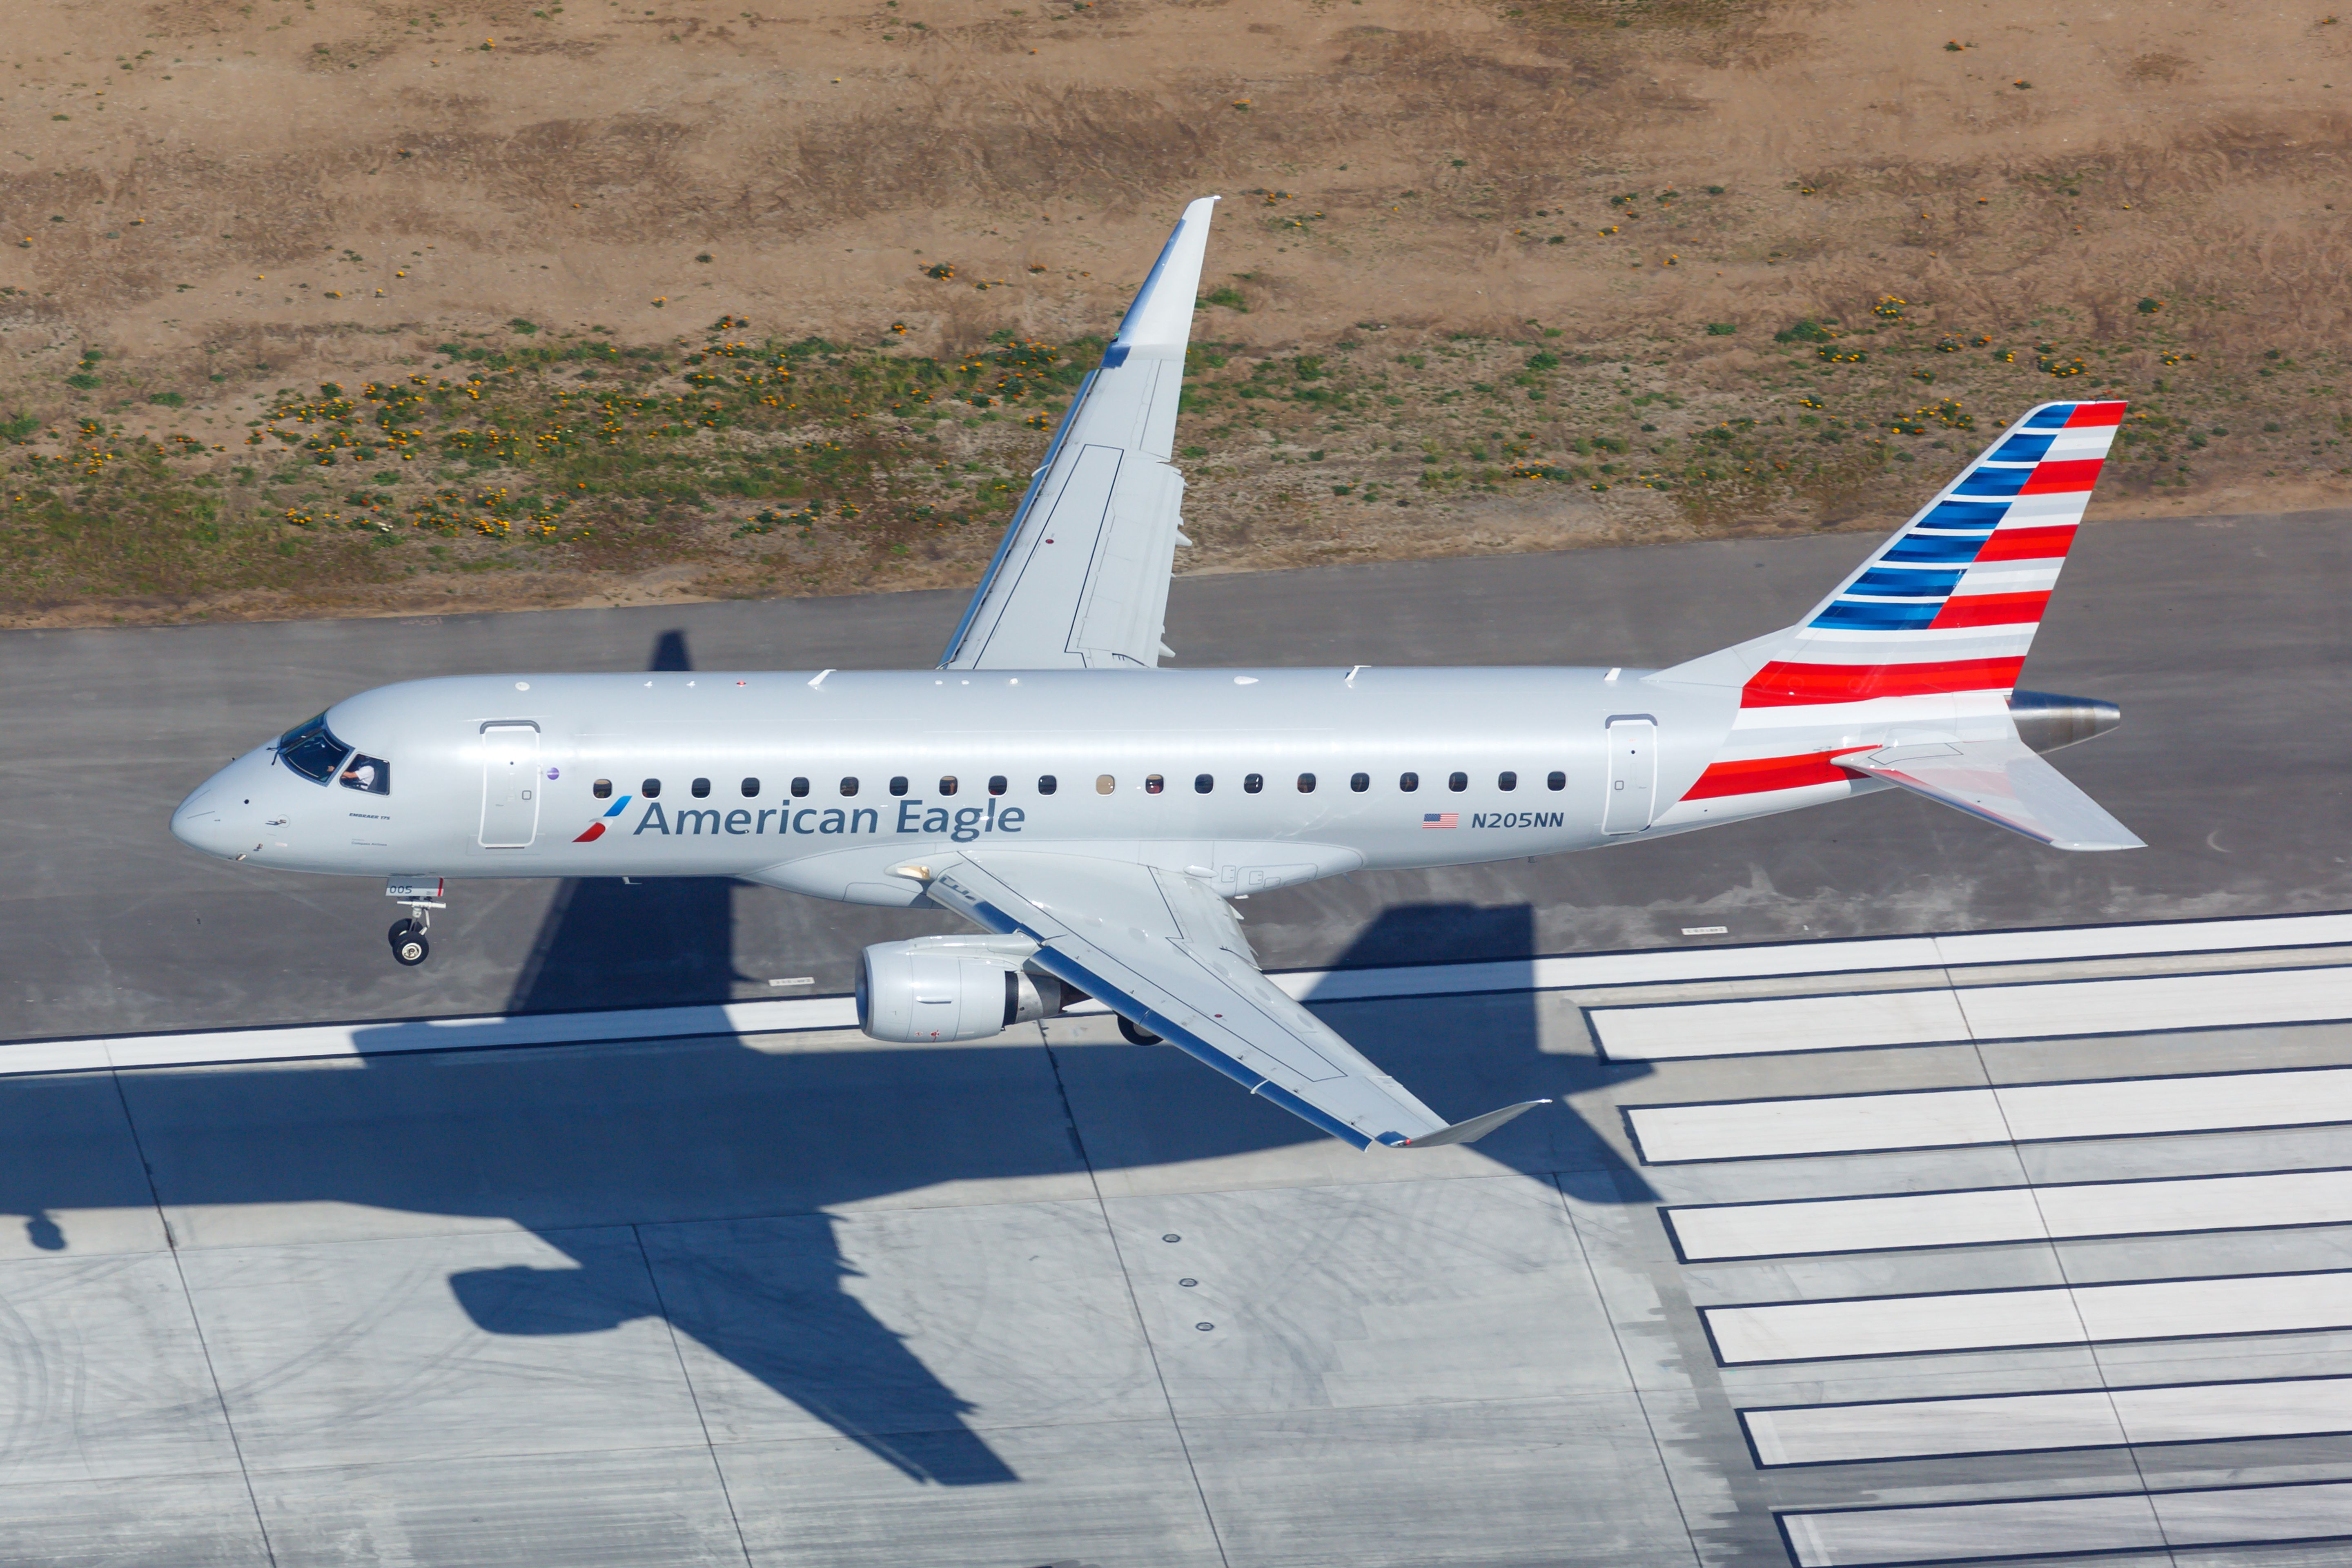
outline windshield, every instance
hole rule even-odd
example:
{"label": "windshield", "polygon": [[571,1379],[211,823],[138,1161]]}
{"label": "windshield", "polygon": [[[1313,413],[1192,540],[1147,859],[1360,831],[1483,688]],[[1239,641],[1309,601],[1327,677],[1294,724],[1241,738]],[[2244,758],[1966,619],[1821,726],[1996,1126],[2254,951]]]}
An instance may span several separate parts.
{"label": "windshield", "polygon": [[291,771],[310,780],[323,784],[334,773],[352,749],[328,731],[323,713],[283,734],[278,742],[278,756]]}

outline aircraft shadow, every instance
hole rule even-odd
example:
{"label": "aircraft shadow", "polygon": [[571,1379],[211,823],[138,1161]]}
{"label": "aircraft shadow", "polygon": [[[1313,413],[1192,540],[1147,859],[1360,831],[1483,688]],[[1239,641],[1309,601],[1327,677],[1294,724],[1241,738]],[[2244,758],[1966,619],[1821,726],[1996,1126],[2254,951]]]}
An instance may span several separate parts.
{"label": "aircraft shadow", "polygon": [[[0,1160],[0,1211],[25,1215],[37,1246],[69,1247],[52,1212],[116,1206],[343,1204],[425,1214],[500,1218],[529,1229],[572,1265],[465,1269],[449,1278],[455,1299],[479,1329],[512,1336],[580,1335],[656,1316],[919,1483],[970,1487],[1020,1479],[970,1422],[975,1412],[852,1292],[832,1210],[919,1188],[1237,1154],[1307,1142],[1320,1135],[1166,1047],[1089,1047],[1042,1054],[1034,1045],[806,1049],[760,1047],[736,1037],[721,1007],[734,986],[735,898],[779,895],[722,879],[579,880],[562,887],[509,1002],[513,1013],[635,1005],[711,1005],[707,1038],[578,1050],[450,1052],[430,1025],[395,1023],[365,1032],[358,1070],[219,1069],[124,1075],[118,1082],[154,1193],[129,1188],[116,1161]],[[1464,1115],[1521,1097],[1573,1094],[1643,1070],[1543,1050],[1535,994],[1349,1006],[1332,1015],[1369,1054],[1438,1108]],[[1597,1202],[1644,1202],[1648,1188],[1572,1110],[1540,1109],[1481,1143],[1479,1152]],[[1360,936],[1346,961],[1394,963],[1433,931],[1475,922],[1487,956],[1532,956],[1533,910],[1432,905],[1391,909]],[[89,1079],[0,1079],[0,1122],[42,1127]],[[1098,1146],[1078,1148],[1066,1107],[1082,1092],[1103,1110]],[[666,657],[684,658],[683,638],[670,635]]]}

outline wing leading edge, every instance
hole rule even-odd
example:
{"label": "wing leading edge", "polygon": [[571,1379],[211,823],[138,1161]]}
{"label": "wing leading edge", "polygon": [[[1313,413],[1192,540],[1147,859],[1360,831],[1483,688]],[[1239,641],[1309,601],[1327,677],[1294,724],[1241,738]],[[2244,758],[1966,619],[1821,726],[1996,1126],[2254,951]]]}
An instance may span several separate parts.
{"label": "wing leading edge", "polygon": [[927,883],[931,899],[999,934],[1022,934],[1040,944],[1032,961],[1260,1095],[1353,1147],[1419,1147],[1473,1142],[1544,1100],[1520,1102],[1451,1125],[1262,974],[1230,905],[1191,878],[1139,865],[1064,855],[993,853],[939,868]]}
{"label": "wing leading edge", "polygon": [[1188,205],[1097,369],[1080,387],[940,665],[944,668],[1155,668],[1160,655],[1168,584],[1180,531],[1183,479],[1171,464],[1184,362],[1213,205],[1213,195]]}

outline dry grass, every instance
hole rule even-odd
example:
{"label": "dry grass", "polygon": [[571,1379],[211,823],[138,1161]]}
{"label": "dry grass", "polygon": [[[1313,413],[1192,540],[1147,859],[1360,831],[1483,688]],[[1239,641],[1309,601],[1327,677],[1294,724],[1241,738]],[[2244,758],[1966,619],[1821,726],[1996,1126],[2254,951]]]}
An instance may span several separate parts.
{"label": "dry grass", "polygon": [[[288,390],[473,374],[437,345],[517,350],[520,316],[543,355],[604,343],[638,351],[600,390],[676,400],[706,322],[727,314],[764,351],[819,336],[846,351],[800,373],[848,402],[929,360],[952,368],[1003,332],[1068,345],[1114,321],[1177,204],[1205,188],[1225,191],[1201,330],[1223,364],[1200,363],[1185,429],[1196,571],[1791,527],[1884,526],[1990,427],[2042,396],[2113,391],[2151,416],[2100,491],[2107,511],[2303,505],[2343,494],[2346,216],[2347,28],[2198,5],[2099,20],[2002,0],[1950,38],[1940,15],[1727,0],[1149,4],[1119,0],[974,11],[940,0],[816,0],[778,16],[714,6],[213,3],[81,6],[30,0],[12,16],[0,144],[0,419],[26,420],[0,501],[0,617],[15,624],[792,592],[969,581],[1000,517],[971,489],[1024,472],[1043,435],[996,405],[857,422],[827,405],[673,435],[639,419],[597,474],[544,445],[451,446],[455,418],[427,425],[367,508],[273,439],[247,447]],[[554,534],[436,531],[413,521],[441,490],[546,497],[585,481]],[[497,399],[513,433],[561,426],[579,361],[517,362]],[[1773,337],[1801,319],[1836,323],[1848,360]],[[827,508],[805,531],[742,527],[814,499]],[[823,471],[794,453],[839,441],[862,461]],[[1975,426],[1897,429],[1953,401]]]}

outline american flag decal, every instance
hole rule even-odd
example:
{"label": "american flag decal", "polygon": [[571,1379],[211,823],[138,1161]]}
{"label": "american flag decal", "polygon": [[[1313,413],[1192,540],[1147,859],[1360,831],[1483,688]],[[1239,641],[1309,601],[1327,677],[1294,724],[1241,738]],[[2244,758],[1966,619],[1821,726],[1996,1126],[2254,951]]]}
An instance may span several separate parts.
{"label": "american flag decal", "polygon": [[1424,815],[1422,825],[1424,829],[1454,829],[1458,823],[1458,816],[1454,813],[1429,813]]}

